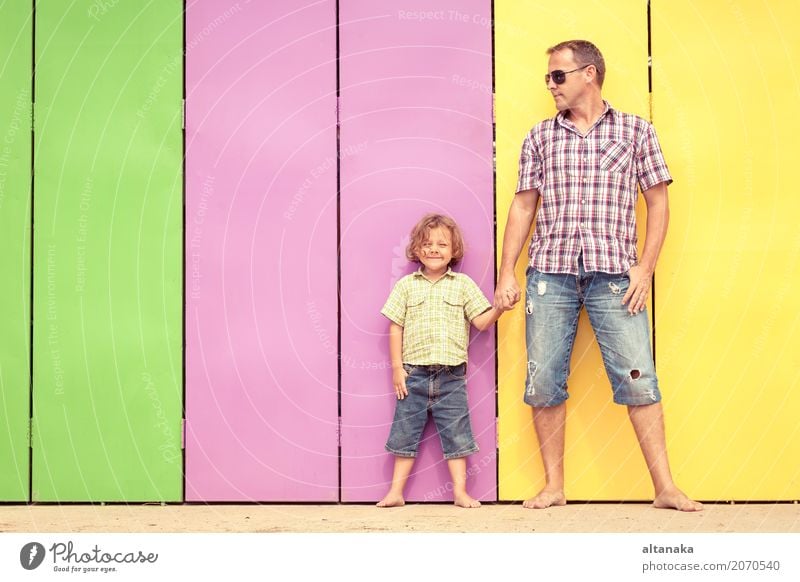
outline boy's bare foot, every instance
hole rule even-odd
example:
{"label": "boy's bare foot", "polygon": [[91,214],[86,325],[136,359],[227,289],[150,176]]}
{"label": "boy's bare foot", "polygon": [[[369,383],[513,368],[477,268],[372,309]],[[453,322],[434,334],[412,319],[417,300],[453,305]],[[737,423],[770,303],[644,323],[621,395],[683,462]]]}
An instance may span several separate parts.
{"label": "boy's bare foot", "polygon": [[375,505],[378,507],[400,507],[406,505],[403,496],[401,495],[394,494],[390,492],[380,501]]}
{"label": "boy's bare foot", "polygon": [[523,507],[530,509],[541,509],[553,506],[562,506],[566,504],[566,499],[564,495],[563,490],[559,489],[553,490],[549,490],[545,488],[537,495],[523,502]]}
{"label": "boy's bare foot", "polygon": [[465,493],[454,493],[454,505],[464,508],[476,508],[481,506],[481,503],[477,500]]}
{"label": "boy's bare foot", "polygon": [[685,512],[691,512],[702,511],[703,507],[701,503],[691,500],[680,490],[677,487],[673,486],[666,490],[656,497],[653,504],[655,508],[674,509]]}

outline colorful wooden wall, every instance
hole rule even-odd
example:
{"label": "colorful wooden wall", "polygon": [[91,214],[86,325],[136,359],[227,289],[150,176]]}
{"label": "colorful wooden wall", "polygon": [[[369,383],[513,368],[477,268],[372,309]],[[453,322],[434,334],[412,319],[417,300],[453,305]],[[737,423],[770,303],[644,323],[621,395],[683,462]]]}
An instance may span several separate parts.
{"label": "colorful wooden wall", "polygon": [[[527,132],[538,120],[555,114],[552,98],[546,89],[543,78],[547,63],[546,48],[566,39],[584,37],[592,40],[603,52],[607,67],[603,96],[615,107],[648,118],[647,3],[617,0],[600,4],[573,0],[566,2],[499,3],[496,7],[497,182],[498,234],[503,232],[508,208],[515,191],[520,146]],[[565,473],[568,497],[575,499],[646,499],[653,495],[646,469],[624,408],[614,404],[598,347],[584,311],[581,316],[568,379],[569,391]],[[520,406],[527,366],[524,333],[524,311],[519,308],[499,322],[498,370],[500,455],[500,499],[522,499],[536,494],[545,482],[529,407]],[[526,252],[518,264],[518,280],[523,288]],[[645,215],[643,203],[640,199],[639,217],[640,227]]]}
{"label": "colorful wooden wall", "polygon": [[[798,395],[797,316],[790,302],[790,291],[798,281],[799,239],[790,225],[797,203],[788,182],[790,159],[797,156],[797,116],[791,112],[800,92],[796,70],[800,46],[787,27],[800,13],[795,2],[706,4],[657,0],[650,2],[650,30],[648,35],[648,3],[623,0],[599,3],[574,0],[563,2],[495,3],[495,53],[497,108],[497,178],[498,234],[503,231],[505,212],[515,187],[519,145],[531,123],[554,113],[542,80],[546,47],[566,38],[591,38],[602,50],[608,67],[603,96],[617,107],[652,119],[676,182],[670,187],[671,227],[656,271],[652,310],[656,364],[664,399],[668,445],[674,477],[691,495],[703,499],[797,499],[800,492],[800,432],[794,419],[800,410]],[[653,489],[624,409],[614,405],[596,344],[583,317],[570,368],[566,453],[566,492],[569,499],[606,500],[651,498]],[[500,500],[521,499],[536,493],[544,481],[529,410],[520,405],[525,360],[523,315],[519,312],[499,322],[499,466]],[[652,91],[647,70],[648,46],[652,57]],[[646,216],[640,199],[639,218]]]}
{"label": "colorful wooden wall", "polygon": [[800,317],[792,299],[800,276],[800,237],[795,218],[800,210],[792,175],[799,152],[800,118],[796,113],[800,95],[800,38],[789,31],[800,15],[800,5],[794,1],[726,3],[724,9],[683,0],[653,2],[653,117],[674,170],[675,184],[672,191],[670,239],[656,276],[656,356],[662,383],[671,391],[664,407],[669,420],[669,445],[675,470],[698,497],[713,499],[797,499],[800,492],[800,373]]}
{"label": "colorful wooden wall", "polygon": [[[491,5],[487,0],[410,1],[399,7],[397,3],[348,0],[340,3],[341,276],[342,454],[342,501],[369,501],[382,498],[391,482],[393,458],[383,450],[395,409],[388,353],[388,320],[378,314],[395,282],[416,268],[404,258],[410,229],[427,211],[451,214],[464,231],[467,248],[464,261],[457,269],[470,275],[487,295],[493,293],[492,103],[490,90],[474,90],[473,85],[491,88]],[[472,336],[468,382],[473,428],[480,451],[469,458],[472,494],[483,500],[496,500],[495,367],[493,332]],[[451,501],[452,485],[432,421],[427,428],[407,490],[410,501]],[[469,19],[435,17],[462,13]]]}
{"label": "colorful wooden wall", "polygon": [[[548,46],[569,38],[590,38],[601,48],[609,66],[603,95],[615,106],[653,120],[676,182],[670,187],[671,227],[655,277],[651,316],[673,473],[689,494],[705,500],[791,500],[800,498],[798,315],[790,300],[799,280],[800,246],[793,219],[800,209],[789,178],[797,154],[800,43],[790,29],[800,12],[792,0],[699,5],[688,1],[420,1],[312,0],[274,3],[224,0],[170,0],[146,3],[38,0],[0,3],[0,235],[2,242],[0,306],[0,501],[197,501],[370,502],[382,497],[390,480],[392,459],[383,449],[393,411],[386,320],[378,313],[393,283],[413,268],[402,256],[410,227],[425,211],[451,214],[466,232],[467,254],[461,266],[492,297],[496,255],[516,181],[519,147],[530,126],[555,112],[542,80]],[[524,499],[544,482],[529,408],[522,402],[525,357],[522,310],[504,315],[496,331],[472,335],[468,393],[480,452],[469,458],[469,490],[483,501]],[[587,500],[645,500],[653,493],[624,408],[615,407],[588,321],[582,321],[573,356],[567,431],[567,496]],[[448,501],[452,491],[436,433],[429,426],[407,493],[411,501]]]}
{"label": "colorful wooden wall", "polygon": [[0,319],[3,323],[0,335],[0,468],[0,500],[23,501],[29,498],[29,449],[28,438],[30,411],[30,377],[31,181],[31,61],[33,20],[29,3],[5,2],[0,5],[0,119],[0,239],[3,251],[0,255],[0,270],[3,274],[4,284],[0,286]]}
{"label": "colorful wooden wall", "polygon": [[185,268],[186,294],[186,500],[229,500],[338,501],[337,265],[336,12],[334,0],[310,3],[248,3],[206,0],[187,5],[187,107]]}
{"label": "colorful wooden wall", "polygon": [[65,4],[56,0],[36,2],[34,159],[32,501],[174,501],[182,499],[181,425],[182,407],[181,300],[182,147],[181,116],[182,82],[182,2],[173,0],[143,5],[119,2],[102,12],[89,0]]}

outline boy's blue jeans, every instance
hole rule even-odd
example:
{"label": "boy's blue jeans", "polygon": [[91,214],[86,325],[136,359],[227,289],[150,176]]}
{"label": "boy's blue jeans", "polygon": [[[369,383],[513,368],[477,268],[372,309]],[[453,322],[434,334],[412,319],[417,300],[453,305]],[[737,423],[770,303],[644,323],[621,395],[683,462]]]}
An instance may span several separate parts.
{"label": "boy's blue jeans", "polygon": [[408,395],[403,399],[397,401],[394,419],[386,446],[386,450],[398,456],[414,458],[430,411],[438,431],[445,459],[453,459],[467,456],[479,450],[472,433],[467,400],[466,385],[466,363],[455,366],[419,366],[404,364],[404,368],[408,374],[406,381]]}
{"label": "boy's blue jeans", "polygon": [[528,359],[524,401],[533,407],[549,407],[559,405],[567,399],[567,380],[580,309],[585,306],[599,345],[608,377],[611,383],[615,403],[626,405],[646,405],[661,401],[651,350],[649,327],[646,310],[631,316],[621,301],[629,286],[629,275],[584,271],[583,262],[579,259],[579,275],[545,273],[529,268],[527,273],[526,306],[526,338]]}

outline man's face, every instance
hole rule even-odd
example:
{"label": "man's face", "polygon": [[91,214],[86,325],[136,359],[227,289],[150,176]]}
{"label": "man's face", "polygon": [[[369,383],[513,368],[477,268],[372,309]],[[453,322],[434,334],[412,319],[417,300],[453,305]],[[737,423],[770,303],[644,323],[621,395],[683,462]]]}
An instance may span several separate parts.
{"label": "man's face", "polygon": [[[551,77],[546,86],[554,97],[556,108],[560,111],[568,110],[583,96],[588,86],[585,79],[584,73],[586,69],[572,72],[566,75],[564,83],[558,85]],[[556,70],[571,71],[579,67],[573,57],[573,52],[570,48],[554,52],[550,56],[548,66],[548,75]]]}

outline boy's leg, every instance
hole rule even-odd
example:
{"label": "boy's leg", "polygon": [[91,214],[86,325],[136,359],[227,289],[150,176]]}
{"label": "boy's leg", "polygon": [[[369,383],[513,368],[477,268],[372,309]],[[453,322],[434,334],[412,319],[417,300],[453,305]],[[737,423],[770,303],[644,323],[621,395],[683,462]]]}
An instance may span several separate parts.
{"label": "boy's leg", "polygon": [[405,505],[403,494],[404,488],[414,464],[415,457],[407,457],[395,456],[395,461],[392,480],[392,484],[390,490],[382,500],[377,503],[377,507],[397,507]]}
{"label": "boy's leg", "polygon": [[412,469],[419,442],[427,420],[427,408],[429,375],[427,371],[420,367],[403,364],[409,375],[406,379],[408,394],[403,400],[397,400],[394,419],[386,445],[387,451],[395,455],[395,462],[393,471],[392,484],[388,493],[376,506],[381,507],[391,507],[404,505],[403,491]]}
{"label": "boy's leg", "polygon": [[466,457],[461,457],[447,460],[448,466],[453,484],[454,502],[456,506],[467,508],[476,508],[481,506],[480,502],[467,494],[466,489]]}
{"label": "boy's leg", "polygon": [[430,409],[438,432],[443,452],[447,461],[453,485],[454,504],[460,507],[469,508],[480,507],[480,502],[468,495],[466,491],[467,472],[466,467],[466,457],[479,449],[472,432],[466,388],[466,365],[462,364],[444,370],[436,376],[433,385],[434,403]]}

